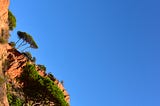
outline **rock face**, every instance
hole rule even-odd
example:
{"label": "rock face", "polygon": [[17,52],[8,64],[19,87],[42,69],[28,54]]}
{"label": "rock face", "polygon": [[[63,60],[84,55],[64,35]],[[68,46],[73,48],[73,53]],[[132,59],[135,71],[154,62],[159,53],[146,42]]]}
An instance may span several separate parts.
{"label": "rock face", "polygon": [[1,78],[0,83],[0,106],[9,106],[6,93],[6,81],[5,83],[6,79],[5,81],[4,70],[4,66],[3,65],[5,61],[7,55],[7,51],[6,48],[7,50],[7,45],[6,44],[4,45],[0,45],[0,52],[1,50],[0,55],[0,80]]}
{"label": "rock face", "polygon": [[[6,93],[6,86],[4,72],[4,67],[3,65],[5,61],[7,53],[6,48],[7,50],[7,44],[0,44],[0,106],[9,106]],[[9,0],[0,0],[0,37],[3,38],[7,40],[8,38],[9,33],[8,28],[9,30],[8,25],[8,12]]]}
{"label": "rock face", "polygon": [[2,37],[2,30],[7,31],[8,31],[8,10],[9,4],[9,0],[0,0],[0,30],[1,28],[0,32]]}
{"label": "rock face", "polygon": [[[7,58],[9,61],[10,65],[8,67],[6,72],[5,73],[6,76],[8,76],[8,81],[14,83],[14,86],[15,84],[18,88],[19,86],[18,82],[16,82],[16,77],[19,77],[23,71],[23,67],[29,62],[28,56],[27,58],[23,53],[21,53],[15,49],[11,47],[8,44],[7,54]],[[61,82],[56,79],[53,80],[53,81],[55,85],[57,85],[58,88],[62,91],[66,102],[69,103],[70,103],[70,97],[68,93]],[[37,69],[37,70],[40,76],[45,77],[47,77],[47,75],[44,70],[42,70],[37,66],[36,65]],[[31,64],[35,64],[33,63],[31,62]]]}
{"label": "rock face", "polygon": [[8,49],[7,52],[8,53],[7,56],[7,60],[9,60],[9,64],[10,64],[8,67],[6,72],[5,73],[6,77],[7,75],[9,79],[7,80],[14,80],[18,75],[19,77],[22,71],[22,67],[27,63],[27,58],[21,53],[16,50],[17,49],[12,48],[10,49]]}

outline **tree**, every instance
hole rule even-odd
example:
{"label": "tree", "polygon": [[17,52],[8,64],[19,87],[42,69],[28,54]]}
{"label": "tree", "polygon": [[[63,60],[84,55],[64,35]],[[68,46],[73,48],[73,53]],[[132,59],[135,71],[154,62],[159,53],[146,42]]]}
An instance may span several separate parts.
{"label": "tree", "polygon": [[17,33],[19,39],[16,43],[16,44],[21,40],[23,41],[18,45],[17,49],[19,49],[19,48],[28,44],[30,45],[21,51],[23,51],[28,48],[32,48],[37,49],[38,47],[38,46],[31,35],[25,32],[19,31]]}

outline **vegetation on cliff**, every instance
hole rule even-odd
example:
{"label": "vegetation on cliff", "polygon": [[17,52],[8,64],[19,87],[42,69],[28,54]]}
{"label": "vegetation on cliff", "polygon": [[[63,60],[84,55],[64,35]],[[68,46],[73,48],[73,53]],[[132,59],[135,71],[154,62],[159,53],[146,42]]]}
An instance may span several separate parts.
{"label": "vegetation on cliff", "polygon": [[23,69],[23,71],[20,77],[18,78],[21,84],[22,82],[23,86],[22,88],[25,95],[26,100],[30,100],[36,102],[34,103],[39,103],[45,105],[50,104],[52,101],[55,105],[56,106],[69,106],[67,102],[65,101],[63,92],[56,86],[58,85],[55,85],[53,81],[48,77],[47,76],[45,77],[40,76],[37,71],[35,65],[29,64],[27,64]]}
{"label": "vegetation on cliff", "polygon": [[13,94],[8,93],[7,95],[8,101],[10,106],[23,106],[24,102],[23,100],[22,100],[17,96]]}
{"label": "vegetation on cliff", "polygon": [[[8,10],[8,26],[10,31],[12,31],[16,26],[16,18],[10,10]],[[3,44],[8,43],[8,39],[10,35],[8,29],[7,30],[2,28],[1,30],[0,28],[1,32],[0,39],[0,43]]]}
{"label": "vegetation on cliff", "polygon": [[8,20],[9,30],[13,31],[12,30],[16,27],[16,19],[12,12],[9,10],[8,11]]}

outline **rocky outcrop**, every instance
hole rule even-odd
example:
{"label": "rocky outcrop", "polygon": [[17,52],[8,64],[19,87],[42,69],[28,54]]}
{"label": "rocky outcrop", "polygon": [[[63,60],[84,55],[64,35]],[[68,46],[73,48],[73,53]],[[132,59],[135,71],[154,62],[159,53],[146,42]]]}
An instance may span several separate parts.
{"label": "rocky outcrop", "polygon": [[13,48],[7,50],[8,54],[7,57],[9,65],[6,72],[5,73],[6,76],[8,76],[9,80],[13,80],[17,77],[20,76],[20,75],[22,71],[22,67],[25,66],[26,63],[28,59],[27,58],[27,57],[15,49]]}
{"label": "rocky outcrop", "polygon": [[[8,67],[6,72],[5,73],[5,74],[8,78],[8,82],[11,82],[18,87],[19,87],[19,85],[16,80],[16,77],[19,77],[23,71],[23,67],[28,63],[26,62],[30,62],[31,64],[37,65],[31,62],[30,61],[29,58],[22,53],[21,53],[17,50],[11,47],[8,47],[7,54],[7,59],[10,61],[8,61],[10,65]],[[58,86],[59,89],[63,92],[65,100],[68,103],[70,103],[70,97],[67,91],[64,87],[62,83],[58,80],[56,78],[54,79],[50,79],[53,80],[54,84]],[[43,77],[47,77],[47,75],[44,70],[41,69],[37,66],[36,67],[39,74],[40,75]]]}

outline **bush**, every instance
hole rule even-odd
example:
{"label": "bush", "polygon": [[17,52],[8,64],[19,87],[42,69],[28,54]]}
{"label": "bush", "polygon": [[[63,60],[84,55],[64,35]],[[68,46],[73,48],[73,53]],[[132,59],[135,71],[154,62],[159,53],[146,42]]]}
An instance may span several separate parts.
{"label": "bush", "polygon": [[14,48],[15,48],[15,44],[16,46],[15,42],[10,42],[9,45]]}
{"label": "bush", "polygon": [[1,37],[0,38],[0,43],[3,44],[7,43],[7,40],[5,38]]}
{"label": "bush", "polygon": [[23,52],[22,54],[30,60],[32,60],[32,54],[29,52]]}
{"label": "bush", "polygon": [[53,74],[49,72],[47,76],[53,81],[57,80],[56,79]]}
{"label": "bush", "polygon": [[0,86],[5,82],[5,78],[1,75],[0,76]]}
{"label": "bush", "polygon": [[43,65],[39,65],[41,64],[37,65],[40,70],[46,71],[46,67]]}
{"label": "bush", "polygon": [[9,9],[8,11],[8,18],[9,30],[13,30],[16,26],[16,18],[15,17]]}
{"label": "bush", "polygon": [[16,96],[12,94],[8,93],[7,95],[8,101],[10,106],[23,106],[24,102],[25,101],[23,101],[19,98]]}
{"label": "bush", "polygon": [[32,57],[31,62],[35,63],[36,61],[36,57]]}

